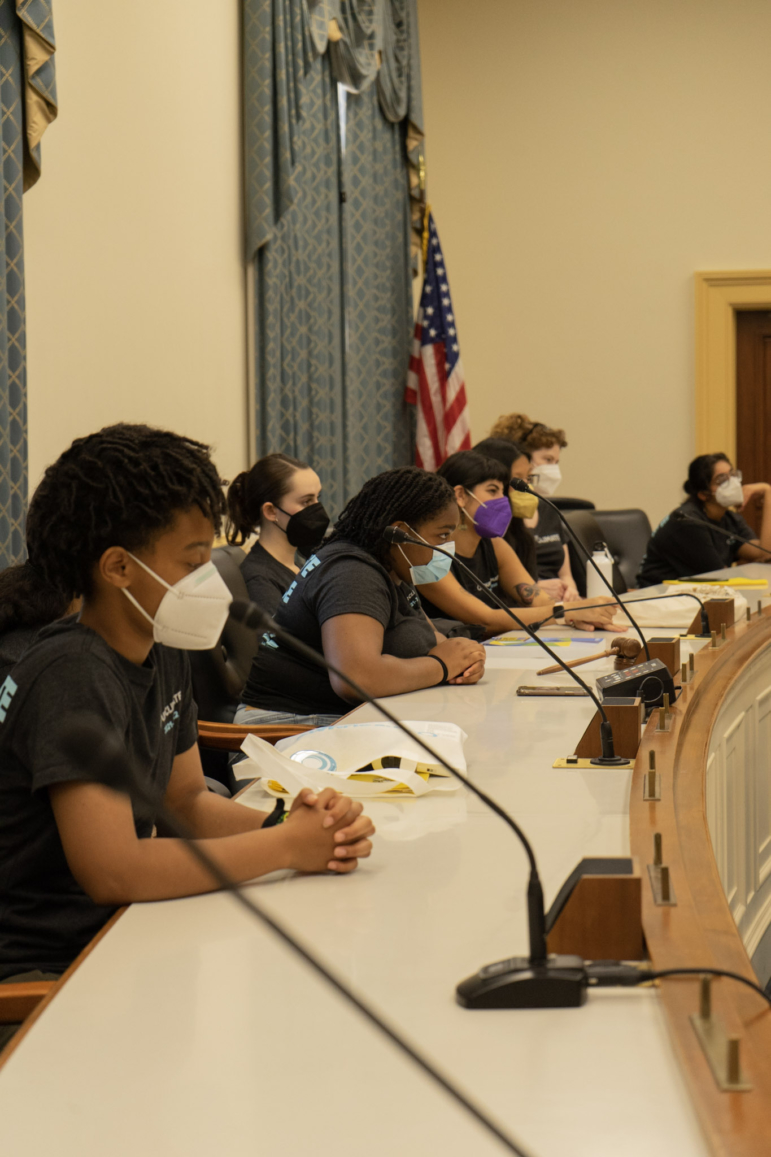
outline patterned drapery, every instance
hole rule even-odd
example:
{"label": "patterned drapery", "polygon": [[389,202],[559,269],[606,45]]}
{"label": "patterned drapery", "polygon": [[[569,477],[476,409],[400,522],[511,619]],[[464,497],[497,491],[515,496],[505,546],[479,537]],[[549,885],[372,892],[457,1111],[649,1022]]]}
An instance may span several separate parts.
{"label": "patterned drapery", "polygon": [[[419,233],[423,192],[418,178],[422,133],[415,0],[245,0],[245,140],[247,256],[254,261],[256,414],[257,454],[279,449],[308,460],[323,478],[325,503],[335,513],[371,474],[410,460],[409,419],[402,401],[412,325],[410,228]],[[345,156],[341,147],[337,99],[338,82],[348,88]]]}
{"label": "patterned drapery", "polygon": [[57,111],[53,55],[55,47],[50,0],[0,0],[0,125],[3,151],[2,166],[3,173],[2,206],[5,227],[0,230],[0,568],[22,560],[25,555],[24,524],[27,496],[27,436],[26,357],[22,192],[33,185],[40,175],[40,138]]}

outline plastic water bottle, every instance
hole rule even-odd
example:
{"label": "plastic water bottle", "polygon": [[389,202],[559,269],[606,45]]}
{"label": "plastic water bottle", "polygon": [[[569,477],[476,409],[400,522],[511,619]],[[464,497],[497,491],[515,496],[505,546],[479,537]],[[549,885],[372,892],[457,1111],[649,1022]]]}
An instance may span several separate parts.
{"label": "plastic water bottle", "polygon": [[[592,554],[593,561],[612,588],[613,582],[613,560],[606,546],[603,542],[594,547]],[[591,564],[587,562],[587,598],[592,598],[609,595],[609,591]]]}

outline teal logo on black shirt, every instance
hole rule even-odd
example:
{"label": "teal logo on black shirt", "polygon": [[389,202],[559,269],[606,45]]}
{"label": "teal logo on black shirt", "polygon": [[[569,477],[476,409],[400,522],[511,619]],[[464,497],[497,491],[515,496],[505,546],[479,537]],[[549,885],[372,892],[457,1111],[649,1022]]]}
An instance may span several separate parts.
{"label": "teal logo on black shirt", "polygon": [[17,685],[10,675],[8,675],[0,688],[0,723],[4,722],[6,718],[8,708],[9,708],[14,695],[18,689]]}
{"label": "teal logo on black shirt", "polygon": [[162,711],[160,720],[163,727],[164,733],[169,733],[174,727],[176,722],[179,718],[179,714],[177,707],[181,701],[182,695],[181,691],[177,691],[171,701]]}

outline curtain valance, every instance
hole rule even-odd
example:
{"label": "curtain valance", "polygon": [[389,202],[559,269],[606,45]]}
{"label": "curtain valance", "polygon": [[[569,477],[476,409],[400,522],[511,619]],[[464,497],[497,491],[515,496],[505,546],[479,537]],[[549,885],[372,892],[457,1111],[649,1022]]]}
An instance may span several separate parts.
{"label": "curtain valance", "polygon": [[273,5],[246,3],[246,128],[247,256],[251,261],[258,249],[268,241],[281,218],[296,197],[295,176],[298,154],[298,127],[303,115],[303,96],[306,78],[314,60],[328,53],[332,78],[357,95],[375,85],[383,116],[393,124],[407,120],[405,142],[410,170],[411,219],[418,241],[422,225],[423,192],[421,176],[423,128],[416,0],[274,0]]}

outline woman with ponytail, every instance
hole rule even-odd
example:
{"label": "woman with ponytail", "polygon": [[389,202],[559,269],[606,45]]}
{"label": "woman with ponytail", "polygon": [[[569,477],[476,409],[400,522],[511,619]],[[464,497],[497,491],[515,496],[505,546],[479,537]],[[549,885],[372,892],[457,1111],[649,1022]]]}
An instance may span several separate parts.
{"label": "woman with ponytail", "polygon": [[319,498],[322,486],[318,476],[306,463],[281,453],[272,453],[262,458],[247,472],[240,473],[230,485],[227,497],[228,520],[227,539],[230,544],[242,544],[256,532],[260,535],[243,562],[241,569],[251,600],[271,615],[275,611],[283,594],[294,580],[299,568],[294,561],[297,550],[305,559],[322,541],[330,520]]}

